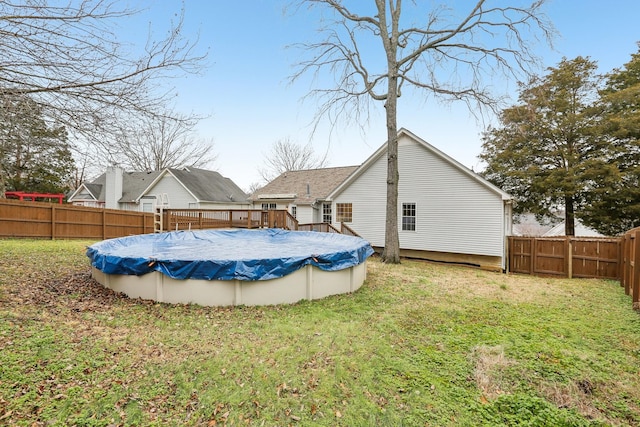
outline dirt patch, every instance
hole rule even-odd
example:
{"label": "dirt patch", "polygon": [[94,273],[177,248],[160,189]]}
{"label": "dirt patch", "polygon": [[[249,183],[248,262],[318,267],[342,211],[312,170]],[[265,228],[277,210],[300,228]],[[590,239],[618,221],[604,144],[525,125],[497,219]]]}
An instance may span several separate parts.
{"label": "dirt patch", "polygon": [[478,387],[482,392],[482,397],[487,400],[492,400],[504,393],[505,384],[503,384],[501,371],[514,363],[506,357],[504,353],[504,347],[500,345],[496,346],[483,346],[474,347],[471,357],[475,362],[474,378]]}

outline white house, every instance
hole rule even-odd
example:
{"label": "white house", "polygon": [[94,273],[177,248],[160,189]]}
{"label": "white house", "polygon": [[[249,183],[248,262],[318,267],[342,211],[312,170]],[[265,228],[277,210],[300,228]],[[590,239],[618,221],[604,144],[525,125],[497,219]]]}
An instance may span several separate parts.
{"label": "white house", "polygon": [[326,222],[332,223],[332,208],[331,201],[326,197],[353,172],[359,167],[357,166],[348,166],[284,172],[249,197],[254,209],[269,210],[275,209],[286,210],[302,224]]}
{"label": "white house", "polygon": [[68,198],[68,202],[77,205],[115,209],[152,212],[157,205],[162,204],[167,208],[180,209],[248,209],[250,205],[244,192],[231,180],[222,176],[218,172],[189,167],[177,168],[167,168],[159,171],[143,172],[126,172],[118,167],[109,167],[106,172],[90,183],[84,183]]}
{"label": "white house", "polygon": [[[607,237],[593,229],[586,226],[577,218],[574,219],[574,237]],[[565,221],[562,221],[546,232],[541,236],[546,237],[552,237],[565,236]]]}
{"label": "white house", "polygon": [[[516,216],[516,220],[513,225],[512,235],[517,236],[546,237],[554,237],[565,236],[565,230],[564,211],[558,211],[556,214],[557,216],[554,222],[549,222],[542,224],[537,220],[533,214],[529,213],[521,214]],[[574,237],[606,237],[595,230],[586,226],[578,218],[574,218]]]}
{"label": "white house", "polygon": [[[476,265],[485,268],[498,270],[505,268],[507,236],[511,234],[512,221],[511,196],[407,130],[402,128],[398,133],[399,189],[398,212],[401,256]],[[302,223],[329,222],[339,229],[343,222],[378,249],[382,249],[384,245],[386,212],[387,145],[385,144],[360,166],[342,167],[289,172],[282,174],[250,197],[255,209],[286,209]]]}
{"label": "white house", "polygon": [[[402,256],[413,257],[447,262],[466,263],[490,269],[505,269],[507,236],[511,234],[512,220],[512,200],[511,196],[450,157],[407,130],[402,128],[398,134],[398,159],[399,173],[398,218],[399,240]],[[333,224],[345,223],[379,250],[384,246],[385,226],[387,159],[387,144],[385,143],[345,180],[328,195],[327,199],[332,202]]]}

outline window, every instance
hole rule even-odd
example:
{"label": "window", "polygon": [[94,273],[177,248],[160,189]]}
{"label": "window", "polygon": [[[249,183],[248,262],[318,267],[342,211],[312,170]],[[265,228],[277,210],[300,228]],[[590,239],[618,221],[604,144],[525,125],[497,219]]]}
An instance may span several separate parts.
{"label": "window", "polygon": [[291,206],[291,214],[293,217],[297,219],[297,206]]}
{"label": "window", "polygon": [[345,222],[349,223],[352,222],[352,203],[336,203],[336,222]]}
{"label": "window", "polygon": [[277,208],[277,207],[276,203],[262,203],[262,210],[276,210]]}
{"label": "window", "polygon": [[322,220],[323,223],[332,223],[332,208],[331,203],[323,203]]}
{"label": "window", "polygon": [[402,230],[409,231],[416,231],[416,203],[402,203]]}
{"label": "window", "polygon": [[153,209],[154,203],[150,202],[143,202],[142,207],[143,212],[153,212]]}

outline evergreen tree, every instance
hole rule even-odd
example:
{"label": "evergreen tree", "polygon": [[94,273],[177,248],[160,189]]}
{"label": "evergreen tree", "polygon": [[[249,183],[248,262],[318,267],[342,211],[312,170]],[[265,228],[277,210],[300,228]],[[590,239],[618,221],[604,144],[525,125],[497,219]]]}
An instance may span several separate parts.
{"label": "evergreen tree", "polygon": [[612,235],[622,233],[632,228],[640,226],[640,50],[624,67],[609,74],[604,88],[600,93],[600,106],[603,110],[601,133],[606,136],[605,156],[609,166],[599,174],[593,174],[588,208],[581,217],[584,223],[605,234]]}
{"label": "evergreen tree", "polygon": [[539,218],[552,216],[555,211],[565,209],[565,235],[575,235],[574,219],[576,211],[582,208],[587,198],[586,191],[595,176],[605,173],[609,168],[602,156],[602,142],[597,131],[599,125],[593,104],[598,92],[599,78],[596,74],[596,63],[586,58],[578,57],[572,60],[563,59],[558,66],[549,68],[547,75],[535,78],[521,87],[518,104],[502,111],[499,127],[487,130],[483,135],[483,147],[480,158],[488,164],[484,174],[486,178],[511,193],[516,199],[515,213],[532,212]]}
{"label": "evergreen tree", "polygon": [[22,95],[4,95],[0,100],[1,105],[0,114],[0,174],[5,188],[1,193],[5,190],[36,192],[50,192],[55,193],[68,191],[70,187],[69,182],[74,170],[74,163],[68,142],[65,128],[50,125],[44,119],[42,108],[29,97]]}

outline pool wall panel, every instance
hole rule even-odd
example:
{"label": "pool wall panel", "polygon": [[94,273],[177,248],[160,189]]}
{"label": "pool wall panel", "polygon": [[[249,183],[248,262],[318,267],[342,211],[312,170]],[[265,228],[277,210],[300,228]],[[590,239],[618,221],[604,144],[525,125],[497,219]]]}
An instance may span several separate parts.
{"label": "pool wall panel", "polygon": [[286,276],[276,279],[260,281],[174,279],[157,272],[152,272],[141,276],[106,274],[96,268],[92,268],[92,277],[104,286],[133,298],[139,298],[168,303],[197,304],[205,306],[221,306],[244,305],[250,306],[294,303],[306,299],[311,300],[324,298],[333,295],[353,292],[360,288],[366,278],[366,261],[358,265],[340,271],[324,271],[309,265]]}

